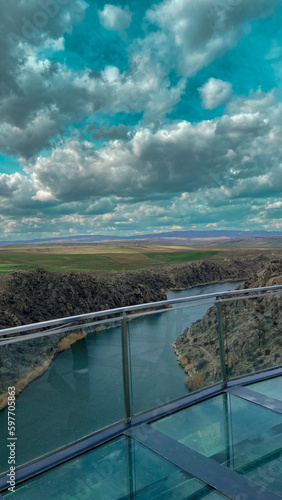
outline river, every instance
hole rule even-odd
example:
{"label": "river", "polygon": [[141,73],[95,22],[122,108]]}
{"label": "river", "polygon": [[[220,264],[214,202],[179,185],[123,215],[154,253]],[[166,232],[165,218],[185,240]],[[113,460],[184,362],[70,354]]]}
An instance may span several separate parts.
{"label": "river", "polygon": [[[55,358],[48,371],[31,383],[17,398],[16,405],[17,465],[20,465],[81,438],[124,417],[122,371],[121,330],[119,326],[88,334],[86,339],[78,342]],[[164,312],[134,319],[129,322],[132,386],[132,407],[134,414],[183,396],[189,392],[185,384],[185,374],[178,364],[172,344],[185,328],[204,315],[214,300],[210,300],[200,302],[188,308],[173,307]],[[242,281],[216,284],[193,287],[187,290],[168,292],[167,297],[172,298],[197,295],[235,289]],[[0,412],[0,472],[7,470],[7,409]]]}

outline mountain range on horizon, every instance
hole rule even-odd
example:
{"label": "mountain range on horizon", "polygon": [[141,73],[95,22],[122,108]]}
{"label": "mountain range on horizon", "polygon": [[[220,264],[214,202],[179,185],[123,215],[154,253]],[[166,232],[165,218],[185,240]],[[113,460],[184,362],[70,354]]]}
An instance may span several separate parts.
{"label": "mountain range on horizon", "polygon": [[62,244],[87,243],[108,241],[122,241],[146,239],[182,239],[189,240],[197,238],[201,239],[208,238],[247,238],[278,237],[282,237],[282,231],[246,231],[224,230],[213,230],[211,231],[182,231],[164,232],[148,234],[141,234],[130,236],[96,235],[80,235],[72,236],[41,239],[0,241],[0,246],[8,246],[24,244]]}

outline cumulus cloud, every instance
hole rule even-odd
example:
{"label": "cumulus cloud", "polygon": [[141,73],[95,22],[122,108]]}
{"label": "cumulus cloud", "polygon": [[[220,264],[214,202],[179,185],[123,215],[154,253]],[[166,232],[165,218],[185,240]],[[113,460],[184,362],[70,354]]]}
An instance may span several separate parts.
{"label": "cumulus cloud", "polygon": [[[0,98],[1,126],[0,148],[4,152],[10,154],[20,154],[28,159],[50,144],[50,140],[59,133],[63,133],[65,127],[80,119],[85,114],[92,114],[98,111],[113,114],[121,112],[132,113],[144,111],[144,119],[147,123],[164,117],[180,99],[185,87],[184,81],[179,81],[175,86],[171,86],[169,80],[156,72],[155,68],[142,58],[133,61],[131,68],[123,73],[113,66],[108,66],[96,77],[92,78],[90,70],[74,72],[59,64],[52,64],[49,60],[37,61],[35,55],[31,53],[22,66],[21,73],[15,80],[18,87],[13,93],[12,89],[4,100]],[[124,131],[120,126],[116,133],[125,136]]]}
{"label": "cumulus cloud", "polygon": [[20,189],[24,180],[24,178],[21,174],[17,173],[9,175],[7,174],[0,174],[0,198],[11,198],[14,192]]}
{"label": "cumulus cloud", "polygon": [[118,112],[130,109],[142,108],[146,92],[139,91],[135,82],[131,77],[130,82],[124,82],[124,78],[115,67],[107,67],[98,78],[93,78],[89,70],[76,71],[69,70],[62,64],[51,62],[46,59],[38,59],[35,51],[29,48],[22,64],[20,73],[14,77],[15,89],[11,89],[5,98],[0,99],[1,125],[2,139],[0,143],[4,151],[13,154],[19,154],[28,158],[34,155],[42,149],[50,144],[50,139],[63,131],[65,127],[71,125],[85,114],[90,114],[102,109],[106,112]]}
{"label": "cumulus cloud", "polygon": [[193,76],[201,69],[207,66],[216,58],[221,57],[236,44],[249,29],[250,19],[271,14],[273,6],[277,5],[279,0],[250,0],[233,3],[216,0],[200,0],[196,2],[191,0],[165,0],[147,11],[147,19],[161,29],[161,36],[159,32],[149,36],[145,43],[159,49],[159,53],[169,60],[170,65],[174,60],[181,74],[188,76]]}
{"label": "cumulus cloud", "polygon": [[[40,29],[34,24],[41,14],[37,1],[20,2],[16,10],[14,0],[3,8],[3,16],[2,23],[4,28],[0,35],[0,96],[1,132],[0,147],[3,152],[30,158],[39,153],[42,149],[50,147],[52,139],[63,134],[66,128],[77,122],[84,116],[99,112],[112,115],[122,112],[130,114],[137,113],[144,113],[143,119],[147,123],[162,120],[180,99],[185,87],[185,81],[181,80],[172,86],[169,79],[151,60],[149,54],[132,52],[128,69],[122,72],[115,66],[109,65],[99,72],[89,67],[79,71],[70,69],[66,65],[42,56],[46,47],[59,51],[64,47],[62,34],[70,31],[70,27],[82,20],[87,6],[83,0],[75,0],[71,3],[53,0],[56,9],[56,15],[50,15],[44,25]],[[107,5],[117,10],[129,17],[128,12],[114,6]],[[120,138],[123,131],[120,129],[116,131]],[[16,14],[12,15],[12,9]]]}
{"label": "cumulus cloud", "polygon": [[5,25],[3,22],[3,29],[4,33],[8,38],[7,42],[12,46],[18,40],[23,42],[30,41],[34,44],[39,44],[48,39],[57,39],[66,32],[71,34],[74,24],[80,23],[84,17],[88,4],[83,0],[49,0],[45,1],[31,0],[11,0],[7,3],[5,0],[1,0],[0,4],[2,8],[1,11],[5,20]]}
{"label": "cumulus cloud", "polygon": [[[122,197],[131,196],[143,196],[147,193],[175,193],[181,191],[194,192],[202,187],[209,188],[224,186],[226,196],[230,189],[233,197],[279,189],[281,183],[282,147],[276,139],[281,133],[282,125],[279,119],[282,109],[282,105],[276,101],[273,95],[259,91],[250,95],[244,102],[244,108],[249,112],[242,113],[242,100],[238,99],[231,105],[227,115],[193,124],[186,121],[178,121],[159,128],[156,132],[148,128],[140,128],[129,141],[111,140],[97,151],[91,142],[71,139],[53,149],[52,154],[46,157],[41,156],[26,165],[25,170],[30,175],[34,187],[38,193],[51,193],[54,198],[63,202],[86,199],[91,196],[105,196],[115,194]],[[253,104],[261,101],[260,107]],[[41,197],[37,194],[36,199]]]}
{"label": "cumulus cloud", "polygon": [[1,90],[16,89],[15,78],[19,73],[26,56],[26,49],[28,46],[37,47],[46,46],[46,43],[58,42],[62,43],[62,35],[67,32],[71,33],[74,24],[80,23],[84,16],[88,4],[82,0],[52,0],[45,2],[38,2],[38,0],[10,0],[7,2],[4,0],[0,0],[1,16],[0,47],[0,60]]}
{"label": "cumulus cloud", "polygon": [[[49,144],[49,140],[52,136],[61,131],[62,124],[66,122],[63,106],[57,106],[64,94],[66,103],[67,88],[65,95],[62,90],[62,84],[66,83],[67,71],[63,71],[56,63],[38,55],[40,51],[50,47],[54,50],[63,50],[63,35],[72,31],[73,25],[80,23],[83,19],[88,4],[82,0],[52,0],[45,2],[18,0],[6,2],[0,0],[1,14],[0,47],[0,94],[1,136],[0,147],[6,153],[30,156]],[[56,77],[59,73],[65,73],[60,85]],[[58,118],[58,110],[62,114]]]}
{"label": "cumulus cloud", "polygon": [[198,89],[202,100],[202,104],[205,109],[215,109],[220,105],[224,103],[230,98],[232,91],[232,86],[230,82],[223,81],[219,79],[210,78],[202,87]]}
{"label": "cumulus cloud", "polygon": [[[63,48],[62,34],[70,31],[72,26],[83,19],[87,5],[83,0],[76,0],[70,3],[54,0],[56,15],[42,14],[36,1],[20,2],[15,10],[15,0],[3,9],[3,29],[1,44],[0,70],[1,75],[0,92],[1,134],[0,147],[3,152],[30,158],[51,145],[54,138],[64,133],[65,129],[85,116],[100,112],[112,115],[119,113],[143,113],[143,124],[157,127],[180,100],[185,90],[186,80],[181,78],[172,85],[169,76],[170,71],[176,64],[184,76],[192,75],[220,54],[220,46],[227,50],[229,46],[225,39],[237,39],[248,16],[257,16],[268,11],[264,2],[249,2],[247,7],[244,2],[236,8],[236,16],[226,9],[219,15],[218,9],[210,10],[210,3],[206,0],[195,3],[185,0],[166,0],[147,12],[147,19],[159,26],[159,31],[148,34],[143,41],[132,46],[129,55],[129,68],[122,72],[115,66],[106,66],[100,73],[90,67],[76,72],[62,64],[43,57],[40,52],[44,47],[58,45],[55,50]],[[210,109],[227,99],[230,89],[227,82],[212,79],[201,89],[204,105]],[[101,12],[117,28],[131,16],[130,12],[108,3]],[[41,27],[37,26],[40,15],[43,23]],[[117,132],[117,138],[121,138],[122,132],[120,128]],[[193,26],[198,26],[195,34]]]}
{"label": "cumulus cloud", "polygon": [[[139,232],[145,219],[147,228],[181,226],[220,223],[220,228],[231,219],[245,221],[252,205],[256,211],[257,217],[267,223],[267,212],[273,219],[278,219],[282,204],[279,198],[282,188],[282,150],[279,139],[282,133],[281,116],[281,103],[277,102],[272,93],[265,94],[260,90],[245,98],[239,98],[230,103],[224,116],[192,124],[184,120],[164,125],[155,131],[142,126],[127,141],[111,139],[97,150],[91,141],[81,141],[76,138],[67,139],[56,146],[48,156],[41,155],[28,162],[21,161],[26,173],[4,174],[0,175],[0,208],[6,219],[19,220],[29,217],[38,217],[41,222],[36,223],[44,234],[44,224],[61,225],[67,230],[79,225],[61,217],[76,214],[86,217],[83,232],[90,228],[95,231],[118,226],[124,230],[131,225]],[[29,231],[37,230],[29,223]],[[265,201],[258,205],[258,198]],[[259,224],[255,220],[249,224]]]}
{"label": "cumulus cloud", "polygon": [[101,23],[103,27],[109,30],[122,31],[126,30],[130,26],[132,18],[132,14],[127,7],[124,9],[118,6],[110,4],[106,4],[103,10],[98,11],[99,18]]}
{"label": "cumulus cloud", "polygon": [[267,204],[265,208],[268,210],[273,209],[278,209],[282,208],[282,201],[278,201],[271,203]]}
{"label": "cumulus cloud", "polygon": [[[224,115],[192,123],[185,119],[169,118],[185,92],[187,80],[231,48],[248,32],[251,20],[262,16],[266,17],[278,1],[254,0],[226,3],[221,0],[166,0],[155,5],[147,12],[145,22],[151,22],[154,26],[133,42],[127,44],[127,66],[119,67],[113,57],[108,64],[96,66],[96,62],[88,62],[78,70],[67,66],[63,56],[53,61],[52,51],[62,51],[67,45],[64,34],[70,34],[74,25],[82,21],[88,4],[82,0],[52,0],[40,3],[36,0],[2,2],[2,28],[0,35],[0,150],[18,157],[24,172],[14,174],[0,174],[0,225],[7,234],[21,232],[27,235],[38,233],[55,234],[60,227],[72,232],[121,231],[142,231],[145,219],[148,232],[178,227],[230,227],[231,220],[266,226],[268,216],[276,228],[280,225],[281,202],[279,198],[282,189],[281,102],[276,100],[277,92],[252,92],[246,97],[234,98],[230,82],[211,78],[199,89],[204,109],[215,109],[222,103],[226,104]],[[131,12],[121,7],[108,4],[99,13],[101,24],[107,29],[123,33],[131,24]],[[267,61],[279,60],[280,50],[277,44],[269,53]],[[47,6],[54,11],[47,12]]]}

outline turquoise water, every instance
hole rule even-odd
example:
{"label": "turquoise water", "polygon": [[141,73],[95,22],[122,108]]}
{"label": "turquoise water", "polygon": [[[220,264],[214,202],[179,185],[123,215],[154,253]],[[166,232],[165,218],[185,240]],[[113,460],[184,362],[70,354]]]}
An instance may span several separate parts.
{"label": "turquoise water", "polygon": [[266,396],[282,401],[282,376],[249,385],[247,387],[252,390],[260,393]]}
{"label": "turquoise water", "polygon": [[[85,340],[80,341],[56,357],[47,371],[28,386],[17,399],[16,406],[17,466],[59,448],[124,418],[122,371],[121,331],[119,326],[101,331],[88,334]],[[163,404],[188,393],[185,383],[185,374],[178,364],[172,345],[179,334],[194,321],[202,317],[213,302],[209,301],[186,309],[171,308],[165,312],[135,319],[129,322],[132,365],[133,413]],[[239,284],[233,283],[220,284],[196,287],[180,292],[169,292],[168,297],[199,295],[233,289]],[[0,450],[6,450],[7,438],[7,410],[0,411]],[[1,452],[0,471],[7,470],[7,455]]]}
{"label": "turquoise water", "polygon": [[155,422],[151,425],[157,430],[206,456],[211,458],[245,476],[262,486],[282,495],[281,469],[282,463],[282,415],[278,414],[232,395],[224,394],[198,404]]}
{"label": "turquoise water", "polygon": [[226,498],[183,471],[174,466],[129,438],[121,437],[82,456],[50,471],[17,488],[16,492],[4,495],[5,498],[11,498],[23,500],[80,500],[84,499],[107,500],[118,500],[135,499],[150,500],[154,499],[171,500],[183,500],[196,499],[218,500]]}

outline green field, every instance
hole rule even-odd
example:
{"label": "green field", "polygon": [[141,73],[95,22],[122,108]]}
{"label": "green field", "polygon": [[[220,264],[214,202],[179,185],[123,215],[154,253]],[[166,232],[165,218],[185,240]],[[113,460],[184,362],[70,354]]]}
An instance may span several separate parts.
{"label": "green field", "polygon": [[16,270],[23,269],[30,269],[38,267],[36,266],[29,265],[31,266],[26,265],[22,266],[23,265],[11,264],[2,264],[0,261],[0,273],[8,273],[12,272]]}
{"label": "green field", "polygon": [[114,271],[133,270],[168,263],[199,259],[206,259],[211,257],[219,252],[213,251],[175,251],[153,252],[147,253],[143,252],[131,252],[126,249],[122,252],[114,253],[108,253],[105,247],[105,253],[82,253],[84,254],[62,253],[58,254],[54,253],[34,252],[30,251],[22,252],[10,251],[0,252],[0,273],[8,273],[18,270],[25,270],[37,268],[42,268],[48,271],[65,272]]}
{"label": "green field", "polygon": [[158,261],[158,263],[168,263],[185,261],[190,260],[202,259],[206,259],[215,255],[219,252],[215,251],[188,251],[186,252],[172,252],[170,253],[166,252],[146,253],[145,255],[149,257]]}

